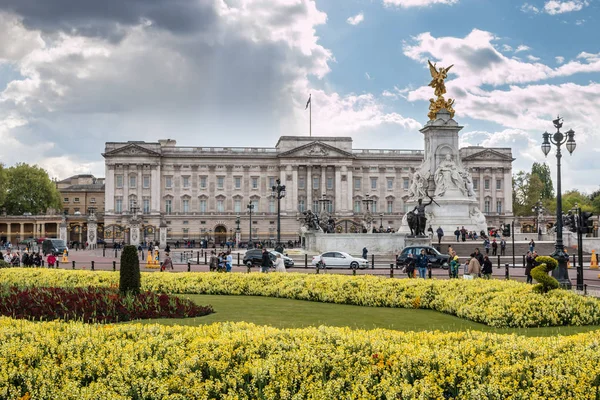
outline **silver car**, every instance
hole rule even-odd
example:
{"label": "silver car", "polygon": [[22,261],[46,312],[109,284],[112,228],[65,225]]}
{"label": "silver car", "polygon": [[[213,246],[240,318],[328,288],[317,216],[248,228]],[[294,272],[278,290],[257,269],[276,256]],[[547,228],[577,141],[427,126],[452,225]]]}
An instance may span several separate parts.
{"label": "silver car", "polygon": [[325,264],[325,268],[344,268],[361,269],[368,268],[369,263],[367,259],[362,258],[354,257],[345,252],[333,251],[325,252],[319,255],[313,257],[311,264],[315,266],[322,260]]}

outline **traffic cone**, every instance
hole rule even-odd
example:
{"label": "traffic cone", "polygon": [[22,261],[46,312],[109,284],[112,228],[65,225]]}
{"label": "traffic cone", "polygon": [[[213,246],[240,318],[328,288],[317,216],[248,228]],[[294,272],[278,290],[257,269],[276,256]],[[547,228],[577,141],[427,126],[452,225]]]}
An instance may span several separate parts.
{"label": "traffic cone", "polygon": [[597,269],[599,268],[598,263],[598,258],[596,253],[595,250],[592,250],[591,260],[590,265],[590,269]]}
{"label": "traffic cone", "polygon": [[68,250],[64,250],[63,253],[62,260],[61,258],[61,263],[66,263],[68,262],[67,251]]}

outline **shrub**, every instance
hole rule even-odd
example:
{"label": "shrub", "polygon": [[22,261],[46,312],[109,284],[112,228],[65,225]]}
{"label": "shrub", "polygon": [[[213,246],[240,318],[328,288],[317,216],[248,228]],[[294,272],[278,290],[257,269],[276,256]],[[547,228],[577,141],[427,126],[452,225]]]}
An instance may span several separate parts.
{"label": "shrub", "polygon": [[554,258],[547,256],[538,256],[535,260],[539,265],[532,269],[531,274],[532,278],[539,282],[538,284],[534,286],[533,290],[539,293],[546,293],[552,290],[559,288],[560,286],[559,282],[553,277],[548,275],[549,272],[553,270],[558,266],[558,262]]}
{"label": "shrub", "polygon": [[141,283],[139,263],[139,260],[136,247],[132,245],[128,245],[122,250],[121,261],[120,278],[119,289],[121,293],[125,293],[138,294],[140,291]]}
{"label": "shrub", "polygon": [[8,263],[3,260],[0,260],[0,268],[8,268],[12,267],[12,265]]}

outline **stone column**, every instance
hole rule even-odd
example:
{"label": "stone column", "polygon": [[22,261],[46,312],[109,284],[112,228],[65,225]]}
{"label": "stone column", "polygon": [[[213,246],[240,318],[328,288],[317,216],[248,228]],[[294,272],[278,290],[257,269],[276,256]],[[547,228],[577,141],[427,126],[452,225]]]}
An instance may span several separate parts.
{"label": "stone column", "polygon": [[11,227],[11,223],[9,220],[7,223],[7,239],[9,243],[12,243],[12,236]]}
{"label": "stone column", "polygon": [[[286,197],[285,197],[279,201],[281,201],[280,207],[281,205],[281,211],[285,212],[289,211],[290,192],[289,194],[287,191],[287,185],[286,187]],[[279,178],[281,182],[281,184],[286,185],[286,169],[281,166],[279,166],[280,169],[279,174]]]}
{"label": "stone column", "polygon": [[503,200],[503,210],[504,214],[513,214],[512,203],[513,198],[512,185],[512,177],[510,172],[504,172],[504,185],[503,189],[504,193]]}
{"label": "stone column", "polygon": [[347,209],[351,214],[353,211],[353,195],[354,187],[353,174],[352,167],[351,167],[349,168],[348,168],[346,185],[347,183]]}
{"label": "stone column", "polygon": [[159,246],[162,250],[166,247],[167,241],[167,226],[165,221],[161,221],[160,227],[159,230]]}
{"label": "stone column", "polygon": [[[129,229],[130,227],[130,245],[136,246],[136,249],[140,242],[140,229],[139,220],[131,218]],[[161,227],[161,231],[162,233],[162,229]]]}
{"label": "stone column", "polygon": [[41,236],[44,237],[45,237],[45,222],[41,223]]}
{"label": "stone column", "polygon": [[306,187],[307,196],[306,199],[307,204],[306,205],[306,209],[312,211],[312,184],[313,186],[312,179],[312,167],[313,166],[309,165],[306,168],[306,176],[305,181],[307,186]]}
{"label": "stone column", "polygon": [[294,166],[292,172],[292,194],[291,192],[292,200],[292,212],[297,214],[298,210],[298,166]]}
{"label": "stone column", "polygon": [[161,184],[160,167],[159,165],[151,165],[151,188],[150,209],[152,213],[160,213],[160,188]]}
{"label": "stone column", "polygon": [[60,223],[59,230],[59,238],[65,242],[65,244],[68,244],[67,233],[67,224],[65,219],[62,219],[64,220]]}
{"label": "stone column", "polygon": [[115,198],[115,185],[114,176],[115,172],[114,165],[105,165],[105,172],[106,176],[105,181],[105,210],[109,213],[114,212],[115,204],[114,206]]}
{"label": "stone column", "polygon": [[339,166],[335,166],[335,182],[334,187],[335,191],[335,195],[334,212],[338,213],[339,212],[343,210],[342,203],[342,194],[341,175],[341,171]]}
{"label": "stone column", "polygon": [[496,168],[492,168],[491,171],[491,182],[490,186],[491,192],[491,199],[490,212],[493,216],[496,211],[496,198],[497,200],[496,191],[496,172],[495,174]]}
{"label": "stone column", "polygon": [[321,192],[320,194],[322,198],[322,195],[327,193],[327,187],[326,183],[327,175],[327,167],[326,165],[322,165],[321,168]]}
{"label": "stone column", "polygon": [[87,235],[88,249],[96,249],[97,245],[97,222],[96,218],[93,214],[88,217],[87,230]]}
{"label": "stone column", "polygon": [[24,223],[20,223],[20,235],[19,239],[20,241],[25,239],[24,227]]}

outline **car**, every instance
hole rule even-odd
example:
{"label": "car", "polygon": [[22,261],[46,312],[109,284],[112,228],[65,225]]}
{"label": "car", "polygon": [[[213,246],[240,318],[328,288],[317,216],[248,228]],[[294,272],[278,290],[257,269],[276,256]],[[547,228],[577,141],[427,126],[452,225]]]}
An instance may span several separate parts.
{"label": "car", "polygon": [[[245,252],[243,260],[243,264],[249,267],[255,266],[256,265],[260,265],[262,261],[262,249],[252,249]],[[282,255],[285,268],[293,267],[294,263],[292,259],[283,254]],[[268,252],[272,261],[275,262],[277,254],[282,254],[272,250]]]}
{"label": "car", "polygon": [[64,241],[60,239],[56,238],[49,238],[45,239],[42,245],[42,252],[44,256],[51,254],[58,255],[62,255],[65,250],[68,252],[69,251]]}
{"label": "car", "polygon": [[440,253],[436,248],[429,246],[410,246],[405,248],[404,248],[400,254],[397,258],[396,263],[397,267],[402,267],[406,265],[406,261],[409,254],[412,254],[415,259],[420,254],[422,249],[424,249],[429,261],[432,267],[447,269],[449,267],[450,255]]}
{"label": "car", "polygon": [[106,244],[105,240],[100,238],[97,239],[97,244]]}
{"label": "car", "polygon": [[349,254],[345,252],[337,251],[329,251],[313,257],[311,264],[315,266],[319,263],[322,259],[325,264],[325,268],[344,268],[361,269],[368,268],[369,263],[367,259],[362,258],[354,257]]}

